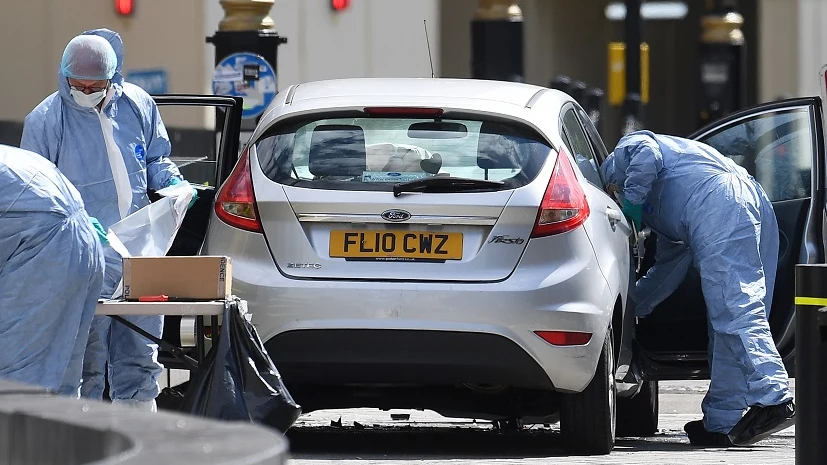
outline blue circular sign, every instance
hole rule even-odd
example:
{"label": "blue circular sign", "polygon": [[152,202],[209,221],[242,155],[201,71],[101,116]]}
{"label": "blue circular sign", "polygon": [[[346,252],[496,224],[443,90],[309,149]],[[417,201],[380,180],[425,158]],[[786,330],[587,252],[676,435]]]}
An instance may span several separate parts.
{"label": "blue circular sign", "polygon": [[274,69],[262,56],[251,53],[244,52],[232,54],[221,60],[215,69],[212,85],[213,93],[217,95],[239,96],[243,98],[243,107],[242,118],[254,118],[260,115],[272,101],[277,91],[277,78]]}

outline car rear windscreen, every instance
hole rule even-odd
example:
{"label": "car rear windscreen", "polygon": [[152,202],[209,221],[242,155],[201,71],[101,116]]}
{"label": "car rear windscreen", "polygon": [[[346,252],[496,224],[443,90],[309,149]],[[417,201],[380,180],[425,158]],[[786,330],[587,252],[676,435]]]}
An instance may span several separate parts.
{"label": "car rear windscreen", "polygon": [[498,121],[380,117],[350,117],[294,121],[280,124],[270,129],[254,146],[263,173],[273,181],[286,185],[322,189],[392,191],[394,184],[434,176],[446,176],[503,182],[501,189],[512,189],[528,184],[536,177],[552,150],[548,143],[528,127]]}

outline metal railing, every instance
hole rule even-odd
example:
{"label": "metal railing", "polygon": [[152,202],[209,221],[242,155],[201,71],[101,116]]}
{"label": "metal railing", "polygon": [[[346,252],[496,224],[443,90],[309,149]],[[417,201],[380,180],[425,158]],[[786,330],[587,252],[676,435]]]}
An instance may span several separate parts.
{"label": "metal railing", "polygon": [[603,90],[599,88],[590,88],[584,81],[572,80],[569,76],[561,75],[554,78],[550,83],[549,87],[566,93],[575,99],[586,112],[599,133],[603,134],[602,127],[604,96]]}
{"label": "metal railing", "polygon": [[[548,87],[562,91],[573,97],[584,109],[600,134],[605,137],[603,125],[604,105],[604,92],[601,88],[590,87],[583,81],[572,80],[569,76],[559,75],[552,80]],[[639,93],[628,93],[625,98],[621,110],[620,132],[622,136],[644,128],[642,117],[642,100]]]}

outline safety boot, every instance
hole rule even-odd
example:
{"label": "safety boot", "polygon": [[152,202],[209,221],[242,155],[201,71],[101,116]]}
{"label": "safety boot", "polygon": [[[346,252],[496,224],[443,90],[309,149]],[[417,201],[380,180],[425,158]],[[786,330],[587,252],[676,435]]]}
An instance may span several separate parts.
{"label": "safety boot", "polygon": [[753,405],[729,433],[728,437],[736,446],[747,446],[760,441],[775,433],[792,426],[795,422],[795,403],[791,400],[781,404],[770,406]]}
{"label": "safety boot", "polygon": [[685,424],[684,429],[692,445],[702,447],[731,447],[734,445],[731,441],[727,434],[715,432],[710,432],[706,430],[704,425],[703,420],[695,420]]}

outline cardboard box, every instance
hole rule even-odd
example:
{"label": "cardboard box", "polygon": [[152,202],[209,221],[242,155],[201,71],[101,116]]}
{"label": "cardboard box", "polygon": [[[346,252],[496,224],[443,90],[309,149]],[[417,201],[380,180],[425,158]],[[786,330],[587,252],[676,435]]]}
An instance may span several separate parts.
{"label": "cardboard box", "polygon": [[123,259],[124,300],[136,300],[145,296],[167,295],[171,298],[179,298],[205,300],[217,300],[224,299],[231,294],[232,280],[232,264],[230,256],[205,256],[177,257],[166,257],[132,257]]}

